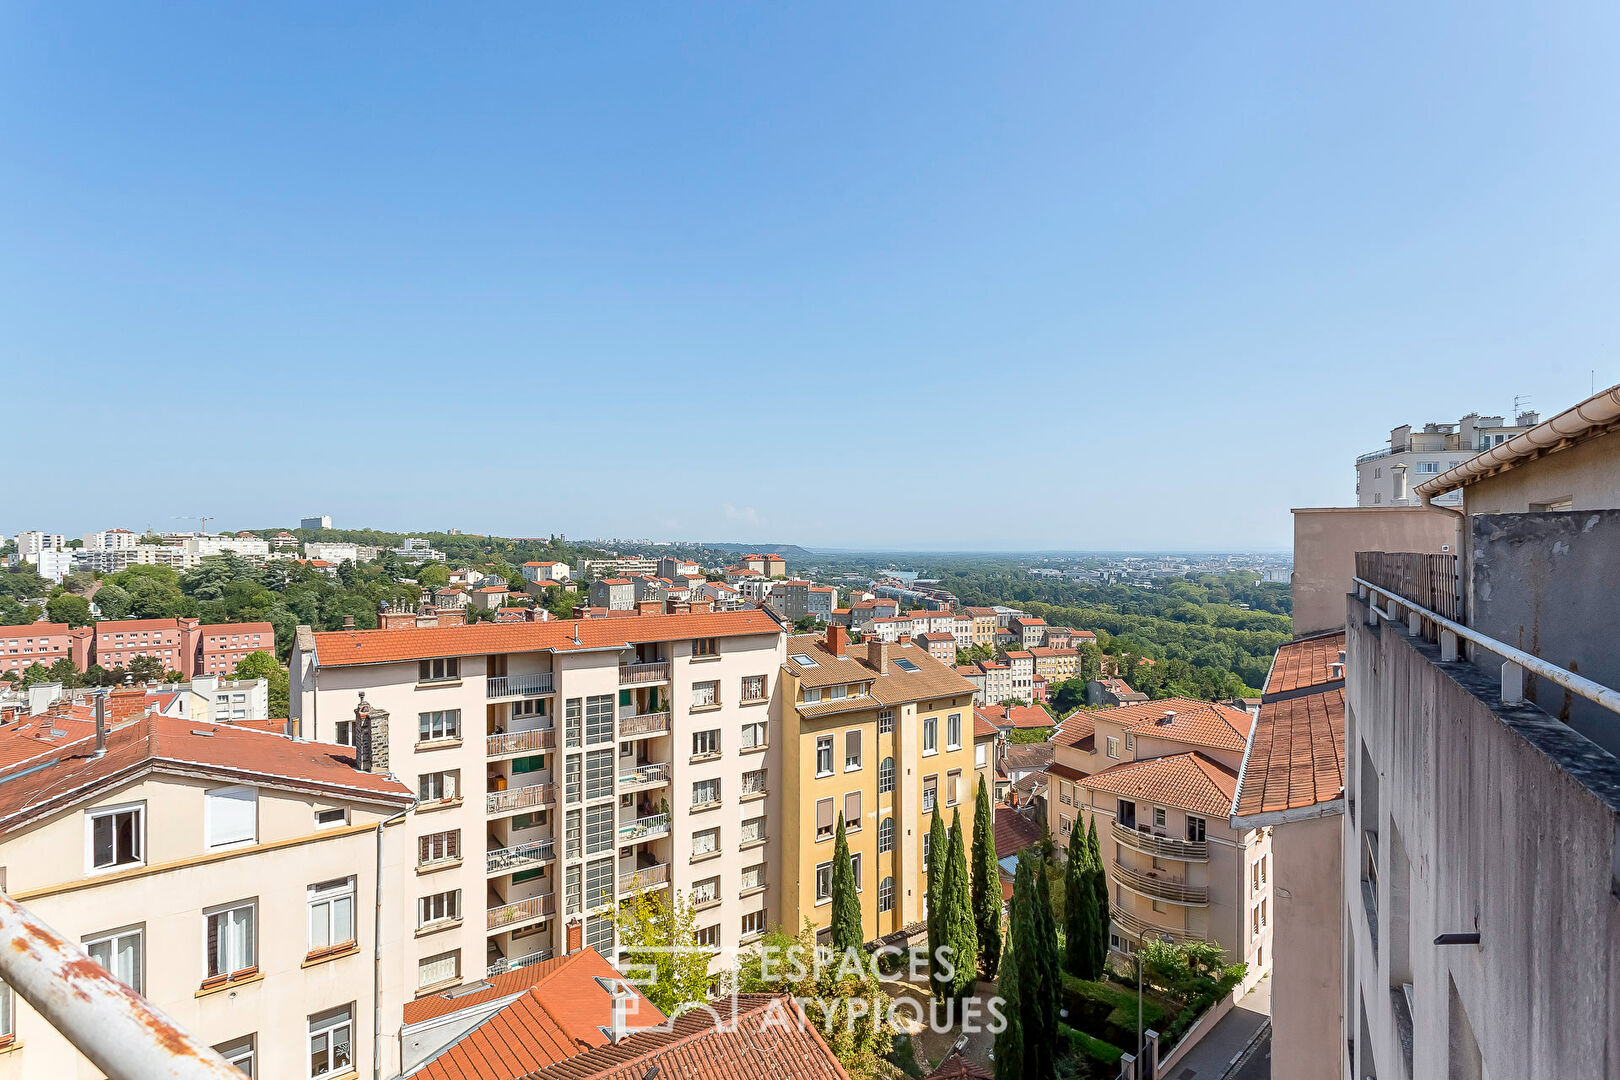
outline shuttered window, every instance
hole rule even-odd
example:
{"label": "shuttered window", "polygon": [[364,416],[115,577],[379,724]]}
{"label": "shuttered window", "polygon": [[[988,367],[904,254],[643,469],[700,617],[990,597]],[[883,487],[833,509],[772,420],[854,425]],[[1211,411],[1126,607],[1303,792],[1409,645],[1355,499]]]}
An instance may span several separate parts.
{"label": "shuttered window", "polygon": [[209,847],[214,848],[236,844],[253,842],[256,837],[256,788],[239,786],[209,790],[205,795],[205,816]]}

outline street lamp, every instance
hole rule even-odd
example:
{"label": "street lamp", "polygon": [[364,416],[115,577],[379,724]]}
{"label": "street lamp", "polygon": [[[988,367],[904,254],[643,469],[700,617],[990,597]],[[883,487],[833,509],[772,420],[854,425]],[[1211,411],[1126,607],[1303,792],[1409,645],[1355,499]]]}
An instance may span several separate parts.
{"label": "street lamp", "polygon": [[[1146,943],[1149,927],[1144,926],[1138,935],[1138,948],[1135,955],[1138,977],[1138,1046],[1136,1060],[1137,1075],[1141,1076],[1142,1060],[1145,1051],[1145,1032],[1143,1020],[1143,965],[1141,952]],[[1158,940],[1167,945],[1173,944],[1173,937],[1168,933],[1159,930],[1156,935]]]}

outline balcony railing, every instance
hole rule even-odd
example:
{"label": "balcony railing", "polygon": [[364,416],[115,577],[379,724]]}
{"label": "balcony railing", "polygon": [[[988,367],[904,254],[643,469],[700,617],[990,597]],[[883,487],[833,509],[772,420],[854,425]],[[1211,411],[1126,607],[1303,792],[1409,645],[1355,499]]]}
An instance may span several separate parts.
{"label": "balcony railing", "polygon": [[1146,854],[1187,862],[1207,862],[1209,858],[1208,841],[1193,841],[1176,839],[1137,829],[1128,828],[1115,822],[1112,827],[1113,835],[1116,840]]}
{"label": "balcony railing", "polygon": [[1175,929],[1144,921],[1127,911],[1111,908],[1110,915],[1112,920],[1126,936],[1138,943],[1145,938],[1149,941],[1168,935],[1176,945],[1207,940],[1203,934],[1185,929]]}
{"label": "balcony railing", "polygon": [[553,956],[553,949],[541,949],[521,956],[510,958],[502,957],[490,962],[487,970],[489,976],[495,976],[513,970],[550,960]]}
{"label": "balcony railing", "polygon": [[487,874],[506,873],[535,867],[554,859],[554,840],[546,839],[487,851]]}
{"label": "balcony railing", "polygon": [[486,736],[486,757],[496,757],[554,749],[556,745],[556,729],[551,727]]}
{"label": "balcony railing", "polygon": [[636,866],[621,862],[619,869],[619,894],[623,896],[635,891],[666,885],[669,880],[669,864],[658,864],[647,866]]}
{"label": "balcony railing", "polygon": [[546,672],[522,675],[502,676],[492,676],[486,680],[486,696],[491,699],[504,697],[545,695],[554,693],[554,673]]}
{"label": "balcony railing", "polygon": [[556,797],[555,784],[541,783],[522,786],[501,791],[489,792],[486,797],[486,812],[492,814],[518,810],[555,803]]}
{"label": "balcony railing", "polygon": [[670,680],[670,668],[668,662],[645,662],[619,666],[619,685],[636,685],[665,682]]}
{"label": "balcony railing", "polygon": [[1443,617],[1458,622],[1465,621],[1459,585],[1457,556],[1452,554],[1365,551],[1355,553],[1356,576],[1374,585],[1391,591],[1410,601]]}
{"label": "balcony railing", "polygon": [[1114,862],[1115,879],[1126,888],[1145,896],[1185,906],[1208,906],[1208,887],[1189,885],[1183,878],[1169,875],[1161,871],[1139,870]]}
{"label": "balcony railing", "polygon": [[635,790],[668,784],[671,776],[670,764],[664,763],[637,766],[633,770],[618,773],[618,786],[620,790]]}
{"label": "balcony railing", "polygon": [[555,912],[555,894],[549,893],[514,902],[492,906],[487,909],[487,930],[493,930],[552,916]]}
{"label": "balcony railing", "polygon": [[667,834],[670,827],[670,814],[665,813],[646,816],[620,825],[618,831],[620,843],[632,842]]}
{"label": "balcony railing", "polygon": [[667,733],[671,725],[671,714],[667,711],[625,716],[620,716],[618,724],[620,738],[630,738]]}

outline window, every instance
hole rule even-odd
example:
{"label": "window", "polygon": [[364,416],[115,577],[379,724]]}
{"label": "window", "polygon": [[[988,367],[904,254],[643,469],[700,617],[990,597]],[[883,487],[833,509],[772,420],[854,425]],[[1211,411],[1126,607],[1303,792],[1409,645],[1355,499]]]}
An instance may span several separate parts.
{"label": "window", "polygon": [[961,770],[950,770],[947,774],[947,794],[946,805],[953,806],[957,804],[960,798],[961,776]]}
{"label": "window", "polygon": [[450,801],[457,798],[459,787],[458,783],[459,771],[452,770],[419,774],[418,782],[418,799],[423,803]]}
{"label": "window", "polygon": [[565,758],[564,767],[564,801],[568,804],[576,804],[580,802],[582,797],[582,763],[579,755],[570,755]]}
{"label": "window", "polygon": [[834,834],[834,798],[827,797],[816,800],[816,837],[818,841],[830,839]]}
{"label": "window", "polygon": [[1067,835],[1071,830],[1071,818],[1060,814],[1060,833]]}
{"label": "window", "polygon": [[461,893],[459,889],[440,892],[418,899],[418,929],[437,923],[445,922],[461,919]]}
{"label": "window", "polygon": [[929,813],[935,808],[937,796],[937,783],[938,779],[937,774],[925,777],[923,782],[922,801],[922,813]]}
{"label": "window", "polygon": [[1106,738],[1106,753],[1109,758],[1119,759],[1119,741],[1117,737],[1110,736]]}
{"label": "window", "polygon": [[851,863],[855,884],[858,892],[862,890],[863,886],[862,879],[862,857],[861,853],[857,852],[851,855]]}
{"label": "window", "polygon": [[894,909],[894,900],[895,886],[893,877],[884,877],[880,883],[878,891],[878,911],[883,914]]}
{"label": "window", "polygon": [[230,1065],[249,1078],[255,1076],[255,1035],[249,1035],[233,1041],[216,1045],[212,1048]]}
{"label": "window", "polygon": [[614,774],[613,749],[587,751],[585,758],[585,799],[594,799],[612,796],[614,792]]}
{"label": "window", "polygon": [[719,902],[719,877],[711,877],[694,883],[690,895],[690,900],[693,905],[703,905]]}
{"label": "window", "polygon": [[740,696],[742,701],[758,701],[766,699],[766,676],[760,675],[756,676],[746,676],[742,679]]}
{"label": "window", "polygon": [[884,758],[880,765],[878,783],[878,794],[888,794],[893,792],[895,783],[895,764],[893,758]]}
{"label": "window", "polygon": [[954,712],[947,717],[947,749],[952,750],[960,749],[962,744],[962,715]]}
{"label": "window", "polygon": [[812,668],[819,667],[819,663],[808,654],[799,653],[790,655],[789,659],[802,668]]}
{"label": "window", "polygon": [[454,950],[423,958],[418,963],[418,989],[455,981],[459,978],[460,950]]}
{"label": "window", "polygon": [[584,880],[585,892],[584,902],[587,909],[596,909],[612,903],[615,889],[614,870],[614,858],[608,858],[586,863]]}
{"label": "window", "polygon": [[144,992],[144,953],[143,928],[133,927],[85,939],[83,943],[87,954],[111,975],[138,993]]}
{"label": "window", "polygon": [[975,744],[975,768],[983,768],[987,766],[987,757],[988,743],[980,742]]}
{"label": "window", "polygon": [[256,837],[256,788],[238,786],[205,791],[205,817],[208,847],[217,848],[253,842]]}
{"label": "window", "polygon": [[1185,825],[1186,839],[1190,841],[1202,842],[1206,840],[1206,818],[1187,815]]}
{"label": "window", "polygon": [[692,857],[697,858],[717,853],[719,849],[720,831],[717,827],[697,831],[693,833],[692,842]]}
{"label": "window", "polygon": [[354,878],[348,877],[308,886],[309,949],[312,954],[344,947],[355,942],[355,911]]}
{"label": "window", "polygon": [[761,817],[742,821],[740,840],[741,845],[746,847],[751,844],[762,843],[766,840],[765,818]]}
{"label": "window", "polygon": [[1136,804],[1132,801],[1120,799],[1117,804],[1116,820],[1121,827],[1132,829],[1136,828]]}
{"label": "window", "polygon": [[766,913],[762,911],[756,911],[743,915],[741,922],[741,936],[746,937],[763,934],[766,924]]}
{"label": "window", "polygon": [[612,916],[595,915],[587,918],[585,925],[585,944],[604,956],[612,955],[614,924]]}
{"label": "window", "polygon": [[692,686],[692,708],[703,708],[719,705],[718,681],[695,682]]}
{"label": "window", "polygon": [[859,831],[862,827],[862,793],[858,789],[844,794],[844,812],[846,831]]}
{"label": "window", "polygon": [[581,737],[582,700],[578,698],[566,699],[564,713],[565,747],[576,748],[582,746]]}
{"label": "window", "polygon": [[459,658],[440,658],[419,661],[419,681],[425,682],[432,681],[446,681],[459,679]]}
{"label": "window", "polygon": [[1416,470],[1419,474],[1425,474],[1432,475],[1439,473],[1439,464],[1436,462],[1418,462]]}
{"label": "window", "polygon": [[88,814],[87,840],[90,849],[89,860],[92,869],[109,869],[124,866],[138,865],[143,861],[144,839],[144,804],[96,810]]}
{"label": "window", "polygon": [[460,709],[431,711],[419,713],[419,742],[460,738]]}
{"label": "window", "polygon": [[766,864],[761,863],[747,867],[742,872],[740,882],[741,891],[746,892],[757,889],[763,889],[766,885]]}
{"label": "window", "polygon": [[419,865],[424,866],[439,862],[460,860],[459,829],[423,835],[418,841],[419,847],[418,857]]}
{"label": "window", "polygon": [[243,974],[256,966],[255,904],[250,901],[205,910],[205,979],[224,979],[236,974]]}
{"label": "window", "polygon": [[335,808],[320,809],[315,812],[315,823],[318,828],[322,828],[345,824],[348,820],[348,808],[339,807]]}
{"label": "window", "polygon": [[565,912],[570,915],[579,913],[582,909],[581,874],[581,868],[577,865],[572,865],[565,868]]}
{"label": "window", "polygon": [[715,756],[720,753],[720,729],[715,729],[693,732],[692,743],[692,757],[697,758]]}
{"label": "window", "polygon": [[14,1040],[16,1032],[15,1023],[15,1007],[13,993],[9,985],[0,981],[0,1044]]}
{"label": "window", "polygon": [[822,696],[822,692],[820,688],[805,688],[803,691],[803,699],[804,703],[809,704],[820,703]]}
{"label": "window", "polygon": [[862,738],[859,730],[845,732],[845,772],[859,770],[862,764]]}
{"label": "window", "polygon": [[1134,751],[1135,746],[1133,733],[1127,732],[1125,736],[1125,748],[1128,753]]}
{"label": "window", "polygon": [[892,734],[894,726],[894,711],[891,709],[884,709],[879,711],[878,716],[878,734]]}
{"label": "window", "polygon": [[692,788],[692,806],[696,807],[717,804],[721,801],[721,783],[719,777],[695,782]]}
{"label": "window", "polygon": [[352,1044],[353,1036],[352,1004],[309,1017],[310,1078],[349,1071],[353,1066]]}
{"label": "window", "polygon": [[741,795],[745,797],[765,794],[767,790],[767,773],[765,769],[743,772],[741,779]]}
{"label": "window", "polygon": [[694,638],[692,653],[694,657],[717,656],[718,652],[717,638]]}
{"label": "window", "polygon": [[818,864],[815,869],[815,894],[817,902],[830,899],[832,890],[832,865],[830,861]]}
{"label": "window", "polygon": [[512,772],[516,774],[524,774],[544,770],[546,762],[545,754],[537,754],[512,759],[510,763]]}
{"label": "window", "polygon": [[697,946],[704,948],[718,948],[720,941],[720,929],[718,924],[697,929],[695,939]]}
{"label": "window", "polygon": [[831,735],[817,737],[816,745],[816,776],[822,776],[832,775],[833,770],[833,739]]}
{"label": "window", "polygon": [[741,729],[741,749],[745,751],[765,748],[768,744],[768,730],[766,722],[744,723]]}
{"label": "window", "polygon": [[938,752],[937,737],[937,717],[928,717],[923,720],[923,755],[934,754]]}
{"label": "window", "polygon": [[1153,824],[1155,829],[1162,829],[1166,827],[1167,821],[1167,813],[1165,808],[1159,807],[1153,807]]}
{"label": "window", "polygon": [[587,745],[591,745],[614,741],[614,704],[612,695],[595,695],[585,699],[585,740]]}
{"label": "window", "polygon": [[891,818],[885,818],[879,823],[878,840],[878,850],[880,854],[889,852],[893,850],[895,841],[895,821]]}
{"label": "window", "polygon": [[614,805],[609,803],[588,807],[585,812],[585,855],[592,855],[607,851],[615,846],[614,835]]}

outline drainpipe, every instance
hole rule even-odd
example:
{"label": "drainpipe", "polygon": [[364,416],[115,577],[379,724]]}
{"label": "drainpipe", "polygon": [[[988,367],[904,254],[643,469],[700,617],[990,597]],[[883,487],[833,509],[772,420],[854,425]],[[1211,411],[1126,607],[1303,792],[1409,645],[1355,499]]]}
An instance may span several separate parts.
{"label": "drainpipe", "polygon": [[380,1053],[382,1036],[380,994],[382,951],[382,858],[383,830],[388,826],[403,820],[415,804],[413,799],[413,804],[393,816],[378,822],[376,829],[376,860],[374,929],[373,1042],[373,1080],[381,1080],[381,1068]]}

